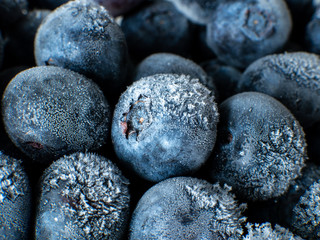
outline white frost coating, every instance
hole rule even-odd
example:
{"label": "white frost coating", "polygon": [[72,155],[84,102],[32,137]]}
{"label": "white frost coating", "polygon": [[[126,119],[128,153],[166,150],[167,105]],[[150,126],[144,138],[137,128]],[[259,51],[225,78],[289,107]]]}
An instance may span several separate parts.
{"label": "white frost coating", "polygon": [[[78,229],[82,229],[84,233],[78,234],[90,238],[99,239],[104,238],[113,239],[120,236],[123,232],[127,217],[130,197],[128,190],[128,180],[123,176],[118,168],[110,161],[97,155],[93,154],[76,153],[62,158],[55,162],[45,173],[43,178],[41,202],[48,198],[52,199],[50,194],[54,191],[59,192],[60,200],[55,202],[61,202],[59,207],[66,220],[66,226],[71,225],[76,225]],[[48,207],[43,206],[41,211],[45,212]],[[53,209],[57,206],[49,206]],[[54,201],[51,205],[56,205]]]}
{"label": "white frost coating", "polygon": [[268,223],[258,224],[252,224],[248,223],[246,226],[248,230],[248,234],[242,239],[244,240],[303,240],[300,236],[296,236],[288,230],[278,225],[277,225],[273,228],[270,223],[266,222]]}
{"label": "white frost coating", "polygon": [[5,199],[7,199],[14,202],[17,197],[20,196],[24,195],[27,190],[27,179],[26,174],[22,171],[21,161],[12,158],[5,155],[1,152],[0,153],[0,203],[3,203]]}

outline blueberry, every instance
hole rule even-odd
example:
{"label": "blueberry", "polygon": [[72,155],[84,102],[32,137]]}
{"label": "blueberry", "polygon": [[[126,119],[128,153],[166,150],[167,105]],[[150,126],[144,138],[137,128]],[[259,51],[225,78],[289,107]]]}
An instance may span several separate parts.
{"label": "blueberry", "polygon": [[197,78],[204,85],[210,90],[215,91],[215,87],[213,81],[201,67],[197,64],[191,60],[190,60],[178,55],[170,53],[157,53],[149,56],[142,61],[137,67],[135,76],[134,81],[141,79],[141,78],[157,74],[175,74],[182,75],[180,74],[188,75],[192,78]]}
{"label": "blueberry", "polygon": [[49,10],[43,10],[35,9],[37,10],[32,10],[23,18],[16,23],[8,32],[8,38],[6,46],[6,65],[10,64],[14,66],[20,65],[33,66],[35,65],[34,52],[34,41],[37,30],[39,26],[43,20],[50,12]]}
{"label": "blueberry", "polygon": [[0,3],[0,27],[8,28],[14,24],[17,21],[23,17],[28,13],[28,1],[26,0],[1,0]]}
{"label": "blueberry", "polygon": [[320,238],[320,177],[319,180],[313,183],[304,194],[300,197],[299,201],[293,210],[291,226],[294,232],[296,232],[306,239],[313,239],[315,240]]}
{"label": "blueberry", "polygon": [[248,67],[243,74],[238,86],[240,91],[258,91],[269,95],[281,101],[295,116],[304,127],[308,128],[320,119],[320,59],[318,55],[305,52],[292,52],[294,53],[273,54],[257,60]]}
{"label": "blueberry", "polygon": [[115,108],[112,125],[111,136],[115,151],[120,160],[137,173],[143,178],[153,182],[157,182],[172,176],[190,174],[199,169],[209,156],[215,143],[216,133],[216,127],[218,119],[218,113],[213,93],[204,86],[196,79],[192,79],[188,76],[183,75],[163,74],[159,74],[140,79],[129,87],[121,96],[118,103]]}
{"label": "blueberry", "polygon": [[305,31],[305,39],[308,50],[311,52],[318,54],[320,53],[320,48],[319,44],[320,36],[320,3],[318,3],[318,5],[315,11],[307,25]]}
{"label": "blueberry", "polygon": [[171,2],[175,5],[176,8],[192,21],[197,24],[202,24],[204,25],[210,22],[211,18],[219,3],[223,1],[220,0],[168,0]]}
{"label": "blueberry", "polygon": [[205,71],[212,80],[213,78],[213,85],[216,86],[217,91],[219,96],[219,101],[222,101],[233,95],[237,93],[237,85],[241,78],[242,73],[237,69],[231,66],[224,64],[219,61],[215,59],[200,63],[201,66]]}
{"label": "blueberry", "polygon": [[21,164],[21,161],[3,154],[4,153],[0,152],[0,240],[18,240],[27,239],[30,228],[31,206],[31,190],[27,176]]}
{"label": "blueberry", "polygon": [[92,150],[97,149],[105,143],[109,133],[110,111],[109,106],[103,94],[96,84],[89,79],[77,73],[58,67],[46,66],[28,69],[20,73],[10,81],[4,93],[2,101],[2,107],[3,119],[8,135],[15,144],[18,147],[29,156],[38,161],[43,163],[47,163],[51,160],[56,159],[65,154],[78,151]]}
{"label": "blueberry", "polygon": [[130,198],[128,186],[129,182],[122,174],[115,164],[103,157],[92,153],[75,153],[71,155],[62,157],[51,165],[44,173],[41,179],[41,192],[36,219],[36,239],[110,239],[122,239],[129,220],[129,206]]}
{"label": "blueberry", "polygon": [[146,192],[139,201],[133,213],[130,225],[130,234],[129,239],[144,239],[148,240],[155,239],[224,239],[239,239],[243,232],[241,224],[245,222],[246,218],[242,216],[242,212],[246,209],[246,204],[238,204],[234,197],[230,192],[230,187],[226,186],[222,187],[218,184],[211,184],[205,180],[189,177],[175,177],[163,181],[155,185]]}
{"label": "blueberry", "polygon": [[172,3],[164,1],[151,1],[148,2],[136,11],[124,16],[121,27],[126,37],[128,45],[128,48],[132,58],[139,61],[154,53],[161,52],[166,52],[175,53],[179,55],[186,56],[191,45],[193,37],[193,27],[186,17],[185,17],[175,9]]}
{"label": "blueberry", "polygon": [[304,163],[307,158],[305,136],[302,128],[299,123],[285,106],[275,99],[265,94],[254,92],[245,92],[233,96],[224,101],[219,107],[220,117],[220,122],[218,129],[217,143],[213,154],[211,160],[212,167],[211,172],[211,177],[216,180],[226,183],[232,187],[239,197],[249,200],[265,200],[282,195],[288,189],[291,182],[295,179],[300,176]]}
{"label": "blueberry", "polygon": [[125,86],[127,82],[125,78],[127,66],[127,47],[125,37],[119,26],[108,13],[105,8],[89,0],[80,0],[78,1],[71,1],[54,10],[41,24],[36,35],[35,44],[35,56],[37,65],[53,65],[63,67],[80,73],[88,77],[97,82],[100,87],[107,93],[107,98],[117,97]]}
{"label": "blueberry", "polygon": [[284,0],[256,0],[244,1],[236,0],[234,1],[227,1],[219,4],[210,22],[207,26],[207,43],[220,60],[235,67],[244,68],[257,59],[261,57],[275,52],[281,49],[288,40],[292,26],[290,13]]}
{"label": "blueberry", "polygon": [[294,240],[303,240],[302,238],[296,235],[295,235],[287,229],[275,224],[274,228],[270,223],[266,222],[267,223],[258,224],[254,224],[254,225],[249,223],[246,225],[248,233],[247,234],[243,239],[244,240],[289,240],[287,239]]}

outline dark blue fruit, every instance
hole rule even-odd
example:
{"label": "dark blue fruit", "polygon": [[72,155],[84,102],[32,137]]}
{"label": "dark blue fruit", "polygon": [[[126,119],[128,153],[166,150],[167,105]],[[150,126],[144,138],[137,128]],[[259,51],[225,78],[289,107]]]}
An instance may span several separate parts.
{"label": "dark blue fruit", "polygon": [[118,96],[126,84],[127,54],[127,47],[125,37],[118,25],[109,14],[105,8],[89,0],[82,0],[78,1],[71,1],[63,5],[56,9],[43,21],[38,30],[35,41],[35,56],[37,65],[51,65],[63,67],[80,73],[95,81],[108,95],[112,95]]}
{"label": "dark blue fruit", "polygon": [[36,219],[36,239],[59,239],[78,240],[93,239],[97,240],[108,239],[112,240],[121,239],[124,235],[129,219],[129,206],[130,198],[128,186],[129,182],[122,174],[120,170],[109,160],[101,156],[89,153],[76,153],[71,155],[62,157],[45,170],[40,182],[41,195],[40,196]]}
{"label": "dark blue fruit", "polygon": [[129,87],[121,96],[114,112],[111,135],[115,151],[120,160],[142,177],[147,180],[157,182],[172,176],[190,174],[198,170],[210,155],[215,143],[218,114],[214,96],[215,95],[197,80],[184,75],[163,74],[159,74],[140,79]]}
{"label": "dark blue fruit", "polygon": [[170,53],[158,53],[150,55],[146,58],[137,66],[134,81],[141,79],[141,78],[157,74],[169,74],[188,75],[192,78],[197,78],[204,85],[210,90],[215,91],[215,87],[213,81],[201,67],[193,61],[178,55]]}
{"label": "dark blue fruit", "polygon": [[210,22],[207,26],[207,44],[217,56],[222,61],[229,65],[241,68],[247,67],[250,63],[263,56],[279,51],[287,41],[291,32],[292,25],[290,13],[284,0],[253,0],[247,1],[235,0],[233,1],[222,1],[218,6]]}
{"label": "dark blue fruit", "polygon": [[108,136],[110,119],[110,111],[109,106],[102,92],[94,82],[87,78],[77,73],[59,67],[47,66],[42,66],[29,69],[18,74],[8,85],[4,93],[2,101],[2,111],[4,124],[7,132],[12,141],[26,154],[39,162],[46,163],[63,155],[72,152],[99,149],[106,141]]}
{"label": "dark blue fruit", "polygon": [[205,25],[210,22],[211,18],[219,3],[224,1],[218,0],[168,0],[171,2],[176,6],[176,8],[192,21],[197,24],[201,24]]}
{"label": "dark blue fruit", "polygon": [[23,240],[27,239],[30,228],[31,206],[31,191],[26,173],[22,167],[21,162],[0,152],[0,240]]}
{"label": "dark blue fruit", "polygon": [[176,10],[173,4],[165,1],[147,1],[147,3],[137,10],[125,15],[121,24],[121,27],[126,37],[128,48],[132,58],[139,60],[143,59],[154,53],[165,52],[175,53],[179,55],[186,56],[189,52],[193,37],[193,27],[186,17]]}
{"label": "dark blue fruit", "polygon": [[199,240],[206,239],[214,239],[218,240],[229,239],[239,239],[243,233],[242,225],[246,219],[242,214],[246,207],[246,204],[238,204],[234,197],[230,192],[231,188],[227,186],[222,187],[218,184],[211,184],[207,181],[189,177],[176,177],[161,182],[155,185],[146,192],[139,201],[133,213],[130,225],[129,240],[135,240],[142,239],[146,240],[167,239],[165,240],[182,239],[188,240],[195,239]]}
{"label": "dark blue fruit", "polygon": [[305,52],[294,52],[292,53],[287,53],[270,55],[257,60],[248,67],[243,74],[238,86],[240,91],[255,91],[267,94],[277,99],[285,105],[295,116],[302,125],[307,128],[320,120],[320,59],[318,55]]}
{"label": "dark blue fruit", "polygon": [[299,123],[285,106],[275,99],[265,94],[254,92],[245,92],[233,96],[224,101],[219,107],[220,117],[220,122],[218,129],[217,143],[214,152],[210,161],[212,165],[211,174],[211,178],[229,184],[239,197],[249,200],[265,200],[279,196],[285,193],[288,189],[291,182],[301,175],[301,170],[307,158],[305,136],[302,128]]}

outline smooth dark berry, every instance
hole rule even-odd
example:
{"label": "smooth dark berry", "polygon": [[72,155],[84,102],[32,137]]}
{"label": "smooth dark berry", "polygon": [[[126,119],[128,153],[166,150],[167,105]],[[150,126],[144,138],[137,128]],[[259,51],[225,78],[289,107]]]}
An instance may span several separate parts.
{"label": "smooth dark berry", "polygon": [[244,68],[257,59],[280,50],[287,41],[291,32],[292,25],[290,13],[284,0],[254,0],[246,1],[236,0],[234,1],[223,1],[218,6],[210,22],[207,26],[207,44],[217,56],[222,61],[235,67]]}
{"label": "smooth dark berry", "polygon": [[163,74],[159,74],[140,79],[129,87],[121,96],[114,112],[111,135],[115,151],[120,160],[137,173],[143,178],[152,181],[157,182],[169,177],[193,173],[205,162],[211,153],[215,143],[218,115],[214,94],[198,81],[198,79],[192,79],[188,76],[183,75]]}

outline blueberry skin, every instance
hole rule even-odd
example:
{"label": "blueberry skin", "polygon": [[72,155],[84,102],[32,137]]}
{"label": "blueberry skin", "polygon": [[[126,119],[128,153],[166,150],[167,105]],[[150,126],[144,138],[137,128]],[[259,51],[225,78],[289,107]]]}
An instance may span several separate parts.
{"label": "blueberry skin", "polygon": [[130,224],[129,239],[132,240],[144,239],[148,240],[165,239],[191,239],[239,239],[243,232],[241,224],[245,222],[246,218],[242,216],[242,212],[246,209],[246,204],[238,204],[234,197],[230,192],[231,188],[227,186],[222,187],[218,184],[211,184],[205,180],[189,177],[175,177],[163,181],[155,185],[146,192],[139,201],[133,213]]}
{"label": "blueberry skin", "polygon": [[307,158],[305,136],[302,128],[299,123],[285,106],[275,99],[265,94],[254,92],[245,92],[233,96],[224,101],[219,107],[220,117],[220,123],[218,126],[217,144],[211,158],[211,177],[216,180],[226,183],[231,186],[238,196],[244,199],[253,201],[262,200],[267,200],[284,194],[288,189],[291,182],[295,179],[300,176],[302,167]]}
{"label": "blueberry skin", "polygon": [[308,50],[311,52],[318,54],[320,53],[320,47],[319,43],[320,37],[320,6],[318,6],[313,14],[311,19],[308,23],[305,30],[305,40]]}
{"label": "blueberry skin", "polygon": [[244,68],[257,59],[280,50],[288,40],[291,31],[292,25],[290,13],[284,0],[257,0],[241,1],[238,0],[234,1],[229,1],[219,4],[210,22],[207,26],[207,44],[217,56],[222,61],[229,65],[240,68]]}
{"label": "blueberry skin", "polygon": [[69,69],[82,74],[97,82],[100,87],[106,92],[106,96],[110,99],[108,95],[114,95],[118,96],[126,84],[126,74],[128,55],[125,37],[119,26],[109,14],[105,8],[89,0],[80,0],[78,1],[71,1],[55,9],[41,24],[37,32],[35,40],[35,56],[37,65],[54,65]]}
{"label": "blueberry skin", "polygon": [[89,239],[121,239],[125,233],[129,220],[129,210],[130,198],[128,186],[129,182],[122,174],[115,164],[103,157],[92,153],[74,153],[74,154],[62,157],[45,170],[40,182],[41,192],[36,217],[36,239],[76,239],[80,240]]}
{"label": "blueberry skin", "polygon": [[175,5],[175,7],[189,19],[193,22],[197,24],[205,25],[210,22],[212,16],[218,5],[218,4],[223,1],[217,0],[168,0],[171,2]]}
{"label": "blueberry skin", "polygon": [[176,10],[172,3],[164,1],[147,1],[145,5],[134,11],[124,16],[121,26],[126,38],[130,55],[134,60],[140,61],[153,53],[164,52],[169,52],[184,56],[188,54],[191,47],[193,36],[193,27],[186,17]]}
{"label": "blueberry skin", "polygon": [[210,154],[215,143],[218,114],[213,93],[205,87],[196,79],[192,79],[188,76],[183,75],[163,74],[159,74],[140,79],[129,87],[121,96],[118,103],[115,108],[112,125],[111,136],[115,152],[121,161],[141,177],[152,182],[158,182],[169,177],[194,173],[206,161]]}
{"label": "blueberry skin", "polygon": [[42,66],[28,69],[20,73],[10,81],[4,93],[2,101],[2,112],[4,124],[7,132],[13,143],[26,154],[35,160],[42,163],[47,163],[60,157],[65,154],[78,151],[93,150],[100,148],[106,142],[109,131],[111,117],[109,105],[102,92],[94,82],[87,78],[79,74],[63,68],[50,66]]}
{"label": "blueberry skin", "polygon": [[255,91],[267,94],[277,99],[285,105],[295,116],[303,126],[305,128],[311,127],[316,122],[320,121],[320,59],[318,55],[305,52],[292,52],[294,53],[273,54],[259,59],[250,65],[244,72],[238,85],[239,91]]}
{"label": "blueberry skin", "polygon": [[220,103],[221,102],[235,94],[238,93],[237,85],[241,78],[242,73],[237,69],[233,67],[220,62],[220,61],[216,59],[212,59],[212,60],[207,61],[200,64],[200,65],[211,79],[213,79],[213,85],[216,86],[217,91],[218,93]]}
{"label": "blueberry skin", "polygon": [[0,3],[0,27],[7,28],[11,26],[20,19],[24,17],[28,12],[28,1],[26,0],[1,0]]}
{"label": "blueberry skin", "polygon": [[31,191],[28,178],[21,164],[21,161],[3,154],[4,153],[0,152],[0,224],[0,240],[19,240],[28,239],[28,234],[30,230],[31,202]]}
{"label": "blueberry skin", "polygon": [[244,236],[243,240],[268,240],[272,239],[283,240],[289,240],[287,239],[294,240],[304,240],[299,236],[295,235],[287,229],[282,227],[281,226],[276,224],[274,228],[270,223],[266,222],[267,223],[257,224],[252,224],[248,223],[246,226],[248,232],[246,236]]}
{"label": "blueberry skin", "polygon": [[157,74],[169,74],[188,75],[192,78],[198,78],[201,83],[207,87],[210,91],[216,91],[216,89],[212,79],[207,74],[198,64],[193,61],[178,55],[170,53],[156,53],[151,55],[146,58],[141,62],[139,64],[136,69],[135,76],[133,81],[136,81],[144,77],[151,76]]}

